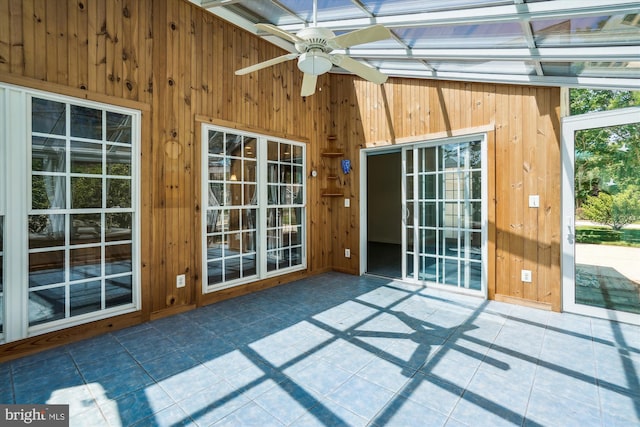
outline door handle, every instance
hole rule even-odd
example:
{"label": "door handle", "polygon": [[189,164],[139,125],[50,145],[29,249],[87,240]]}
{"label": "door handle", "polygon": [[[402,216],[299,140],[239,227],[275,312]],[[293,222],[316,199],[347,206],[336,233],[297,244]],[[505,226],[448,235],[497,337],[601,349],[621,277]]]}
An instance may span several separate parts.
{"label": "door handle", "polygon": [[568,218],[567,216],[567,223],[568,231],[567,238],[569,243],[572,244],[575,242],[575,231],[573,225],[573,217],[569,216]]}

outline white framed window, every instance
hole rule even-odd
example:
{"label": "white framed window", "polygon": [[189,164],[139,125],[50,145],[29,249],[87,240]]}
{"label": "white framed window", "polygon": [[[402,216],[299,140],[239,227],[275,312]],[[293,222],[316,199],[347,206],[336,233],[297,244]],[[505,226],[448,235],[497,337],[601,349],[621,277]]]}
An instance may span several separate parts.
{"label": "white framed window", "polygon": [[7,87],[5,95],[13,110],[8,135],[2,141],[9,163],[20,166],[5,168],[4,179],[25,184],[7,189],[3,202],[13,208],[6,214],[4,255],[6,276],[12,279],[5,282],[6,306],[12,308],[5,313],[8,341],[137,310],[140,306],[139,287],[138,165],[140,130],[140,111],[14,87]]}
{"label": "white framed window", "polygon": [[203,210],[203,293],[230,287],[271,276],[306,268],[305,147],[303,143],[273,138],[266,136],[203,124],[202,133],[203,183],[202,196],[206,206]]}

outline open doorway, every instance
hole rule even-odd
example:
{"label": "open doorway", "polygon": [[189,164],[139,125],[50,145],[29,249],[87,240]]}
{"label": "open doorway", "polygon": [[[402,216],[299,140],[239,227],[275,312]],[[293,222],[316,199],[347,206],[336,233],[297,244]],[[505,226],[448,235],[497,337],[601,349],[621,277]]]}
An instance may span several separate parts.
{"label": "open doorway", "polygon": [[637,165],[640,160],[640,108],[628,108],[611,111],[598,112],[568,117],[563,120],[563,229],[567,233],[563,239],[563,310],[636,324],[640,324],[640,273],[637,265],[640,258],[640,224],[637,220],[640,209],[640,179],[637,173]]}
{"label": "open doorway", "polygon": [[368,153],[367,158],[367,273],[392,278],[402,278],[402,212],[400,208],[402,204],[402,188],[401,151],[387,152],[378,154]]}

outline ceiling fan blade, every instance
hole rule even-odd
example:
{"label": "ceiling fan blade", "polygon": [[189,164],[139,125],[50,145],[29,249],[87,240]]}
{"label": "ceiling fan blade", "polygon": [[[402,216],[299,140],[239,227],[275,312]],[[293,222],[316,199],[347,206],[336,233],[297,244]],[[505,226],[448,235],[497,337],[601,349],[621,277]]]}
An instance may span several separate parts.
{"label": "ceiling fan blade", "polygon": [[334,64],[363,78],[374,83],[381,84],[387,81],[388,76],[373,68],[355,60],[345,55],[339,54],[332,54],[331,57]]}
{"label": "ceiling fan blade", "polygon": [[391,32],[384,26],[379,24],[368,27],[340,35],[335,37],[329,41],[333,48],[347,48],[351,46],[387,39],[391,37]]}
{"label": "ceiling fan blade", "polygon": [[300,55],[297,53],[289,53],[291,54],[286,54],[254,65],[240,69],[234,72],[237,75],[243,75],[265,68],[296,58]]}
{"label": "ceiling fan blade", "polygon": [[259,23],[254,26],[260,30],[270,33],[293,43],[300,43],[304,41],[294,34],[285,31],[273,25],[269,24],[263,24]]}
{"label": "ceiling fan blade", "polygon": [[302,83],[301,96],[309,96],[315,93],[316,84],[317,80],[317,76],[309,73],[304,73],[303,79]]}

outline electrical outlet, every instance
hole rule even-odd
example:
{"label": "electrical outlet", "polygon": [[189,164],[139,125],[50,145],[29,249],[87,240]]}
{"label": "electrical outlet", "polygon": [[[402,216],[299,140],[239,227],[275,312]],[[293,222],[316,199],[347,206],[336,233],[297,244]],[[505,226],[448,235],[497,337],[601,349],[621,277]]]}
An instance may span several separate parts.
{"label": "electrical outlet", "polygon": [[539,195],[529,195],[529,207],[534,208],[538,208],[539,206]]}
{"label": "electrical outlet", "polygon": [[181,274],[176,276],[176,287],[179,288],[185,287],[186,282],[186,278],[185,274]]}
{"label": "electrical outlet", "polygon": [[529,270],[522,270],[521,273],[521,278],[522,282],[524,282],[528,283],[532,282],[532,272]]}
{"label": "electrical outlet", "polygon": [[349,198],[345,198],[344,201],[344,207],[348,207],[346,208],[350,207],[350,200]]}
{"label": "electrical outlet", "polygon": [[350,250],[351,249],[345,249],[345,256],[346,258],[350,258],[351,257]]}

